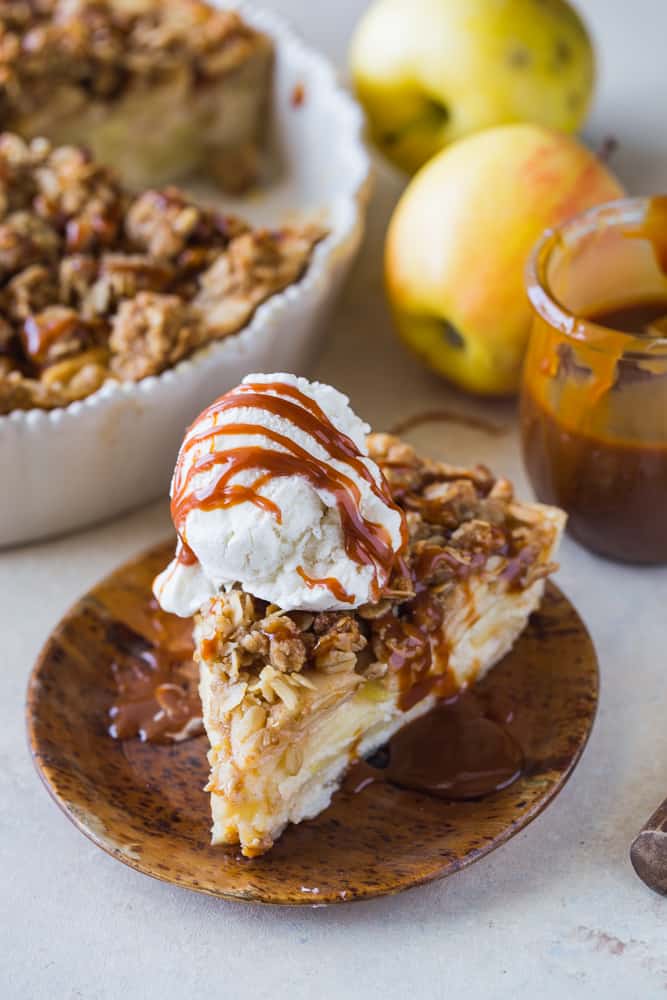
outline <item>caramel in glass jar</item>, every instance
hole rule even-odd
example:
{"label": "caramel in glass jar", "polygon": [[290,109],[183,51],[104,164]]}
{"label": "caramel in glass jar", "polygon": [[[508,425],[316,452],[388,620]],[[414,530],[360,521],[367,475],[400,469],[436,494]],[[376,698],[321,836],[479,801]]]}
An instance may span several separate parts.
{"label": "caramel in glass jar", "polygon": [[539,499],[567,510],[569,532],[588,548],[614,559],[638,563],[667,563],[667,277],[667,199],[630,199],[597,208],[544,237],[529,268],[528,289],[535,313],[525,367],[521,403],[521,426],[525,465]]}

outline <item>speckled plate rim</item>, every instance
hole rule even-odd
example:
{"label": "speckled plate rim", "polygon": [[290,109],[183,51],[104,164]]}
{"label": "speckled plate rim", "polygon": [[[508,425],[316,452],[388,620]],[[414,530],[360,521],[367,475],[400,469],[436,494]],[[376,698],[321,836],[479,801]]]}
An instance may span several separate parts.
{"label": "speckled plate rim", "polygon": [[[307,906],[312,908],[341,903],[349,903],[395,895],[434,882],[443,880],[477,862],[505,844],[534,821],[559,795],[576,769],[587,746],[595,723],[599,703],[600,683],[599,663],[593,640],[583,620],[572,603],[551,580],[548,585],[556,595],[562,598],[579,620],[582,635],[590,645],[591,661],[586,674],[590,681],[593,698],[585,729],[567,764],[553,781],[544,795],[492,840],[458,861],[405,882],[388,887],[383,886],[356,894],[341,892],[321,899],[317,896],[304,894],[304,898],[276,898],[250,889],[246,891],[208,888],[185,878],[181,879],[172,874],[166,875],[145,866],[141,861],[122,851],[99,832],[91,828],[89,815],[84,819],[77,808],[59,789],[58,768],[50,765],[44,760],[35,728],[39,676],[48,655],[53,636],[63,624],[75,616],[88,595],[77,600],[63,616],[44,643],[29,677],[26,697],[25,714],[28,748],[35,768],[50,797],[64,814],[84,836],[111,857],[137,872],[161,882],[225,901],[254,903],[266,906]],[[140,555],[125,562],[92,588],[90,593],[150,555],[158,546],[153,546]]]}

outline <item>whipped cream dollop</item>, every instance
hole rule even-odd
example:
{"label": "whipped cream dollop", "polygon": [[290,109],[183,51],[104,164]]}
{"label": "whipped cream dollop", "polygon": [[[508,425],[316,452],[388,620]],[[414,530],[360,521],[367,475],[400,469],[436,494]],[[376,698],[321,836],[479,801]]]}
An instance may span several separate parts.
{"label": "whipped cream dollop", "polygon": [[379,467],[368,456],[365,439],[370,429],[352,410],[346,397],[330,386],[287,374],[249,374],[240,385],[206,408],[189,429],[180,450],[171,486],[172,515],[179,538],[175,559],[155,581],[153,590],[163,610],[190,617],[220,590],[239,585],[247,592],[287,610],[323,610],[350,609],[380,598],[396,558],[406,541],[405,516],[394,503]]}

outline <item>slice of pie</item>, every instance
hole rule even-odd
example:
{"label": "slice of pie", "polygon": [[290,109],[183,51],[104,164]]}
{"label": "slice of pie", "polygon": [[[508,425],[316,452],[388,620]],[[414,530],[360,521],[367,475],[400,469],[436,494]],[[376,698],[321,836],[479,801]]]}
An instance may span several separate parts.
{"label": "slice of pie", "polygon": [[325,808],[351,762],[371,753],[402,726],[431,709],[439,697],[450,696],[480,678],[508,652],[539,603],[566,518],[557,508],[517,502],[509,481],[494,478],[485,467],[461,468],[418,457],[410,446],[387,434],[374,434],[368,438],[369,453],[382,469],[395,501],[406,513],[410,539],[379,601],[350,611],[285,612],[236,588],[215,596],[196,618],[195,636],[204,722],[210,742],[210,783],[214,844],[239,844],[245,857],[265,853],[288,824],[312,817]]}
{"label": "slice of pie", "polygon": [[0,7],[0,27],[4,41],[0,49],[0,102],[2,126],[29,138],[44,136],[56,144],[84,144],[102,161],[119,169],[132,188],[168,182],[203,168],[228,189],[241,191],[257,180],[271,88],[273,49],[270,39],[244,22],[237,13],[196,0],[41,0],[37,3],[3,3]]}

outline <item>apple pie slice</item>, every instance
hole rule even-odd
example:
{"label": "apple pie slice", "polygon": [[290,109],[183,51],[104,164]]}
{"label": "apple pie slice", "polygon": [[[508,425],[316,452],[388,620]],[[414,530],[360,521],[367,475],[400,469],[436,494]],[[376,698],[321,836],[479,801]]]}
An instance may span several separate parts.
{"label": "apple pie slice", "polygon": [[390,435],[374,434],[368,438],[369,453],[385,475],[394,502],[405,512],[410,538],[378,600],[352,610],[285,612],[237,587],[215,595],[195,619],[195,659],[199,662],[204,724],[210,741],[210,782],[214,844],[239,844],[245,857],[265,853],[288,824],[319,814],[328,804],[345,771],[356,758],[369,755],[408,722],[429,711],[438,699],[455,693],[479,679],[508,652],[539,603],[566,518],[557,508],[517,502],[509,481],[494,478],[485,467],[461,468],[419,457],[411,447]]}

